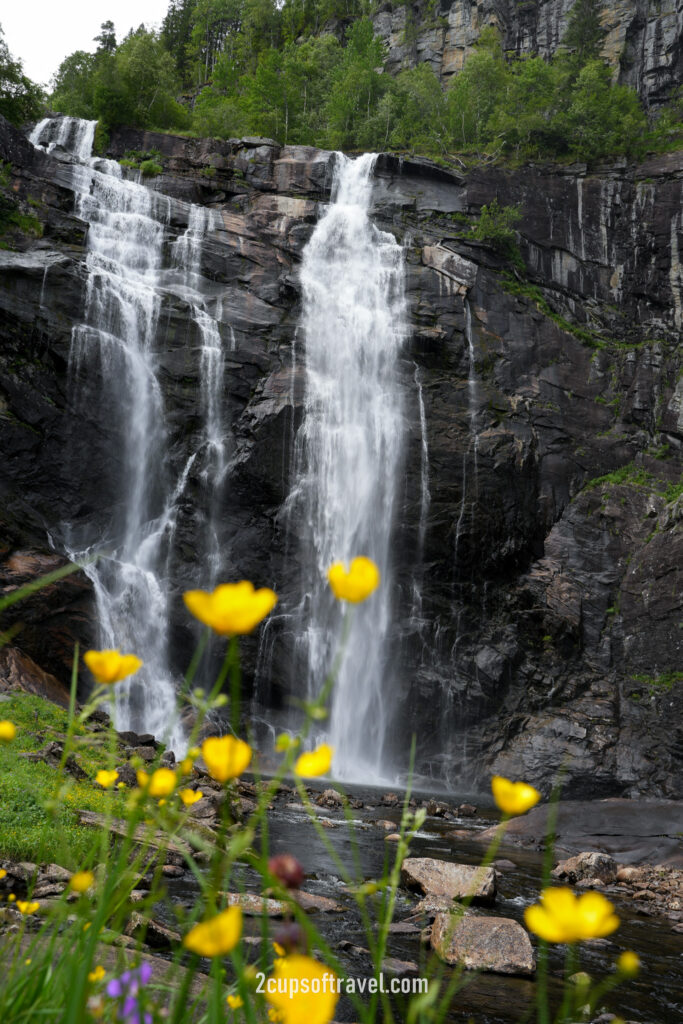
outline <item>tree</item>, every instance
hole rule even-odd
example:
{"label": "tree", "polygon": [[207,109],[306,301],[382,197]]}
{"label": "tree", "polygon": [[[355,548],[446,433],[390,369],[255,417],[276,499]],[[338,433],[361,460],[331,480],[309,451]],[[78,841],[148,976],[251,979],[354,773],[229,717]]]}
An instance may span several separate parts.
{"label": "tree", "polygon": [[[189,123],[189,116],[175,98],[181,88],[172,57],[161,44],[157,35],[141,26],[135,32],[131,32],[118,47],[113,59],[113,68],[106,62],[99,76],[103,89],[100,93],[102,100],[97,103],[98,113],[110,127],[118,123],[127,123],[142,127],[183,127]],[[104,105],[105,91],[108,98]],[[125,110],[120,109],[123,100]]]}
{"label": "tree", "polygon": [[488,130],[488,122],[495,108],[501,103],[509,84],[508,73],[498,33],[491,26],[481,33],[474,52],[468,58],[462,71],[452,79],[447,95],[447,106],[450,138],[454,147],[466,149],[471,146],[482,148],[492,139]]}
{"label": "tree", "polygon": [[44,106],[44,95],[39,86],[24,75],[22,62],[12,57],[6,44],[2,28],[0,25],[0,114],[16,125],[20,125],[38,118]]}
{"label": "tree", "polygon": [[161,42],[172,56],[183,85],[188,85],[191,80],[191,62],[189,52],[189,46],[191,37],[192,21],[195,5],[195,0],[171,0],[167,13],[162,23],[161,32]]}
{"label": "tree", "polygon": [[331,82],[331,89],[326,106],[327,136],[329,144],[334,148],[373,148],[377,132],[377,124],[373,119],[374,109],[386,88],[387,79],[381,72],[383,61],[383,47],[380,39],[374,36],[373,25],[369,18],[362,18],[351,25],[347,31],[347,44],[341,61]]}
{"label": "tree", "polygon": [[110,19],[101,24],[99,36],[94,37],[94,41],[99,43],[97,53],[104,53],[113,54],[117,47],[114,23]]}
{"label": "tree", "polygon": [[137,127],[154,127],[161,128],[186,127],[189,123],[189,114],[176,100],[180,85],[172,57],[154,32],[147,31],[144,25],[131,32],[112,53],[103,44],[94,55],[78,50],[62,62],[55,78],[51,104],[60,112],[74,116],[100,119],[107,128],[125,124]]}
{"label": "tree", "polygon": [[[422,63],[414,68],[397,75],[394,106],[396,110],[395,127],[390,134],[386,132],[384,146],[390,141],[393,146],[425,153],[445,153],[449,147],[450,137],[446,97],[436,75],[428,64]],[[389,103],[384,103],[382,118],[389,115],[390,108]]]}
{"label": "tree", "polygon": [[481,208],[479,221],[472,230],[472,237],[489,245],[503,254],[511,255],[516,249],[516,232],[515,227],[521,218],[520,206],[501,206],[496,196],[489,205],[484,204]]}
{"label": "tree", "polygon": [[608,157],[623,153],[634,158],[644,155],[649,133],[647,119],[635,91],[625,86],[612,85],[610,69],[599,59],[587,63],[581,70],[571,94],[569,106],[565,118],[566,132],[571,152],[578,158],[589,161]]}
{"label": "tree", "polygon": [[562,42],[565,47],[572,53],[577,65],[582,66],[589,61],[599,57],[606,31],[601,22],[602,0],[576,0],[569,14],[567,26]]}
{"label": "tree", "polygon": [[487,122],[486,127],[490,142],[518,155],[537,156],[547,153],[563,153],[568,147],[567,127],[562,115],[567,103],[570,91],[566,69],[562,63],[549,63],[539,57],[517,60],[506,68],[505,90],[500,94]]}
{"label": "tree", "polygon": [[54,110],[73,116],[92,119],[96,116],[93,98],[94,84],[94,74],[97,64],[95,55],[84,51],[76,51],[63,60],[53,79],[50,103]]}

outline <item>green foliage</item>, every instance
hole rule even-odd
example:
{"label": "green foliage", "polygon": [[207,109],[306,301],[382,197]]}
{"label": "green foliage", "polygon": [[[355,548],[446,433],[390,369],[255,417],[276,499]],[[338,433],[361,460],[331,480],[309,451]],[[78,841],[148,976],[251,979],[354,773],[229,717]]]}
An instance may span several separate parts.
{"label": "green foliage", "polygon": [[648,689],[651,696],[671,691],[675,685],[683,683],[683,671],[669,671],[657,676],[651,676],[644,674],[639,674],[631,676],[632,681],[645,685]]}
{"label": "green foliage", "polygon": [[479,221],[471,230],[472,237],[487,244],[501,252],[508,254],[516,248],[516,236],[515,225],[519,222],[521,215],[519,206],[501,206],[495,197],[490,204],[482,206]]}
{"label": "green foliage", "polygon": [[559,55],[550,63],[537,56],[506,62],[493,28],[481,34],[476,50],[460,74],[454,77],[448,93],[452,138],[463,149],[513,155],[518,158],[563,156],[590,161],[622,153],[635,157],[643,154],[651,136],[645,114],[634,91],[625,87],[612,85],[610,69],[599,60],[589,57],[590,47],[584,48],[581,55]]}
{"label": "green foliage", "polygon": [[189,127],[189,113],[175,100],[181,86],[172,57],[161,43],[158,36],[142,27],[131,33],[113,50],[112,37],[105,34],[98,38],[104,41],[95,55],[78,50],[62,62],[53,83],[52,106],[60,112],[74,116],[100,119],[105,129],[124,124],[140,127],[156,127],[160,128]]}
{"label": "green foliage", "polygon": [[[542,158],[593,161],[623,155],[637,159],[649,148],[664,148],[683,138],[683,100],[679,97],[650,125],[634,90],[612,84],[611,71],[599,57],[604,36],[599,0],[574,0],[562,47],[554,59],[505,57],[497,29],[485,27],[464,66],[445,90],[427,62],[393,76],[383,72],[385,55],[369,16],[376,8],[371,0],[223,0],[171,0],[159,34],[147,31],[143,25],[117,45],[110,21],[102,25],[96,53],[75,52],[63,62],[55,79],[52,107],[76,116],[98,118],[108,127],[123,124],[191,132],[196,135],[223,138],[252,134],[265,135],[286,144],[306,144],[333,148],[414,151],[442,160],[454,151],[521,160]],[[192,112],[177,101],[183,89],[191,90]],[[335,20],[335,36],[324,31],[329,21]],[[428,16],[435,18],[436,5],[428,4]]]}
{"label": "green foliage", "polygon": [[331,90],[326,106],[326,132],[328,144],[333,148],[373,148],[376,128],[374,117],[377,105],[387,88],[386,76],[380,73],[383,60],[382,43],[374,35],[372,23],[369,18],[362,18],[351,25],[347,31],[347,44],[331,82]]}
{"label": "green foliage", "polygon": [[[63,737],[67,726],[67,712],[43,699],[18,692],[2,702],[2,717],[10,719],[17,727],[17,738],[11,746],[0,745],[0,857],[37,862],[61,862],[64,866],[75,869],[84,861],[93,845],[93,831],[79,825],[78,810],[85,809],[102,812],[105,808],[105,793],[94,789],[92,782],[70,782],[58,807],[53,809],[51,803],[55,795],[55,769],[43,761],[33,761],[20,757],[18,753],[38,750],[55,737]],[[78,763],[92,779],[101,763],[102,752],[90,739],[79,746]],[[84,736],[84,728],[78,728],[77,735]]]}
{"label": "green foliage", "polygon": [[602,486],[611,486],[626,485],[646,488],[651,490],[654,482],[653,475],[641,467],[637,467],[631,462],[609,473],[588,481],[585,486],[587,490]]}
{"label": "green foliage", "polygon": [[93,39],[99,44],[97,53],[102,53],[113,54],[116,50],[117,45],[116,40],[114,23],[110,20],[101,23],[100,34]]}
{"label": "green foliage", "polygon": [[146,160],[141,163],[140,170],[143,177],[150,177],[157,176],[163,173],[163,167],[153,160]]}
{"label": "green foliage", "polygon": [[101,121],[98,121],[95,130],[93,145],[93,152],[97,155],[103,155],[105,154],[109,144],[109,132]]}
{"label": "green foliage", "polygon": [[566,31],[562,41],[564,46],[568,48],[577,62],[581,65],[599,57],[606,30],[602,24],[601,17],[603,6],[601,0],[575,0],[569,13]]}
{"label": "green foliage", "polygon": [[27,235],[37,239],[43,236],[43,222],[31,212],[26,212],[27,208],[42,208],[42,203],[29,196],[25,200],[21,200],[11,187],[11,164],[0,162],[0,248],[5,249],[13,248],[17,235]]}
{"label": "green foliage", "polygon": [[36,119],[40,116],[44,106],[44,95],[41,88],[24,75],[22,62],[12,57],[5,41],[2,28],[0,25],[0,114],[12,123],[19,126]]}
{"label": "green foliage", "polygon": [[[683,477],[682,475],[678,482],[671,482],[666,488],[664,492],[664,496],[667,503],[671,503],[678,500],[683,494]],[[660,457],[659,455],[655,457]]]}
{"label": "green foliage", "polygon": [[137,150],[127,150],[124,157],[118,161],[122,167],[139,170],[143,177],[151,177],[160,175],[163,171],[163,166],[161,160],[161,154],[157,148],[143,151]]}

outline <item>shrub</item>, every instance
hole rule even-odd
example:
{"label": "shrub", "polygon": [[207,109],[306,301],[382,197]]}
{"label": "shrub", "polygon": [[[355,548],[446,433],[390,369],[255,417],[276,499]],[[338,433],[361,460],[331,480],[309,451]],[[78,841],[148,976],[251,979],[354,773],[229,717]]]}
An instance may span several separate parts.
{"label": "shrub", "polygon": [[496,250],[508,254],[513,247],[516,247],[516,233],[515,226],[521,218],[520,206],[501,206],[496,198],[490,203],[482,206],[479,221],[471,230],[472,237],[489,245]]}
{"label": "shrub", "polygon": [[163,173],[163,167],[158,163],[151,159],[143,161],[140,165],[140,170],[143,177],[152,177],[157,176]]}

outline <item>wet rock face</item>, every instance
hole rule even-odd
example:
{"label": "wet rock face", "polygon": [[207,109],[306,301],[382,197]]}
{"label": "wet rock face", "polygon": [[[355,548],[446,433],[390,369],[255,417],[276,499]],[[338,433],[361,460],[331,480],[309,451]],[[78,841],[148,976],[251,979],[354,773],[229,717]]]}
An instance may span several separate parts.
{"label": "wet rock face", "polygon": [[[384,4],[373,17],[374,29],[387,46],[389,70],[396,72],[426,61],[443,81],[462,69],[483,29],[490,26],[499,30],[504,50],[520,55],[538,55],[548,58],[557,51],[567,26],[567,17],[573,5],[572,0],[545,0],[537,4],[520,4],[507,0],[444,0],[436,10],[419,0],[411,5]],[[679,83],[683,66],[683,48],[681,44],[681,12],[674,0],[636,2],[632,0],[608,0],[603,6],[601,18],[606,31],[601,54],[610,65],[619,82],[635,88],[648,105],[656,105],[666,99]]]}
{"label": "wet rock face", "polygon": [[[428,163],[381,155],[376,165],[374,218],[405,243],[410,330],[399,365],[406,420],[405,480],[396,508],[392,549],[396,562],[391,664],[386,667],[395,718],[390,755],[401,763],[417,731],[417,770],[453,784],[487,787],[490,771],[527,780],[548,793],[556,770],[565,770],[564,796],[680,795],[683,691],[680,681],[683,499],[677,497],[683,442],[681,215],[682,154],[670,154],[637,167],[475,168],[466,176]],[[301,252],[329,195],[334,155],[304,147],[280,147],[270,140],[195,140],[123,130],[112,134],[110,156],[156,147],[163,153],[164,174],[155,185],[171,197],[171,235],[185,231],[188,201],[218,209],[221,221],[202,250],[203,272],[222,295],[221,336],[226,355],[224,409],[232,440],[222,519],[223,577],[272,584],[281,599],[259,656],[258,635],[243,644],[245,686],[270,715],[299,692],[288,613],[299,602],[298,523],[284,515],[305,388],[302,360],[292,352],[300,310],[298,271]],[[0,561],[6,564],[24,550],[45,558],[48,532],[58,547],[64,524],[94,523],[106,538],[111,508],[117,501],[105,404],[96,380],[79,382],[84,401],[74,410],[68,372],[71,325],[81,317],[84,298],[84,225],[74,217],[67,166],[32,150],[14,130],[0,125],[0,159],[11,159],[16,189],[41,198],[45,233],[21,252],[0,252],[0,459]],[[160,316],[159,358],[170,432],[171,472],[184,465],[200,434],[198,338],[186,305],[169,296]],[[33,598],[18,648],[66,686],[74,637],[90,646],[95,637],[88,583],[80,574]],[[172,579],[172,658],[183,671],[195,641],[180,595],[189,586],[203,585],[197,564],[202,482],[190,475],[186,500],[179,509]],[[491,249],[468,240],[466,220],[493,198],[521,206],[519,245],[525,273]],[[27,580],[0,566],[1,587]]]}

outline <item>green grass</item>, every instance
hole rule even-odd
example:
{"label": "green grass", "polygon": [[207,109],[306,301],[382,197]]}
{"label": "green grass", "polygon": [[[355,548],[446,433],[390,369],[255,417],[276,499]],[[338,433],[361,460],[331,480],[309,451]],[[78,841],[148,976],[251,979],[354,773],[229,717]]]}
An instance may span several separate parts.
{"label": "green grass", "polygon": [[669,671],[658,676],[651,676],[644,674],[639,674],[631,676],[632,681],[646,686],[649,690],[651,694],[670,692],[676,684],[683,682],[683,671]]}
{"label": "green grass", "polygon": [[[0,703],[0,718],[12,721],[17,727],[17,735],[13,743],[0,745],[0,857],[38,862],[57,862],[68,868],[76,868],[85,860],[95,841],[96,832],[78,824],[78,811],[84,809],[105,813],[111,801],[124,800],[119,792],[107,793],[94,787],[91,781],[76,782],[67,775],[68,783],[61,791],[61,797],[55,808],[57,774],[55,768],[43,762],[33,762],[16,755],[22,752],[38,750],[53,738],[63,738],[67,727],[67,712],[39,697],[18,693]],[[99,734],[87,735],[84,728],[76,728],[76,736],[80,738],[77,762],[92,780],[104,761],[104,752],[98,745]]]}
{"label": "green grass", "polygon": [[585,489],[590,489],[605,485],[611,486],[626,485],[645,487],[651,490],[656,480],[648,471],[636,466],[631,462],[607,474],[592,479],[585,484]]}
{"label": "green grass", "polygon": [[664,492],[665,500],[669,503],[676,501],[683,493],[683,476],[681,476],[678,482],[673,482],[668,485]]}

